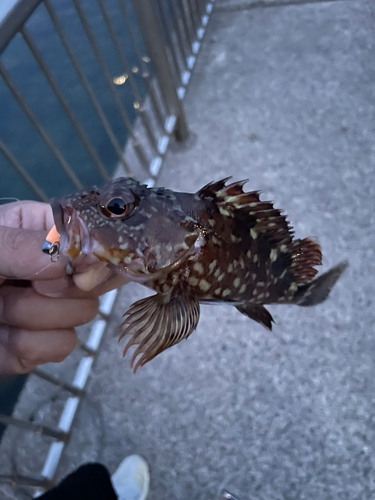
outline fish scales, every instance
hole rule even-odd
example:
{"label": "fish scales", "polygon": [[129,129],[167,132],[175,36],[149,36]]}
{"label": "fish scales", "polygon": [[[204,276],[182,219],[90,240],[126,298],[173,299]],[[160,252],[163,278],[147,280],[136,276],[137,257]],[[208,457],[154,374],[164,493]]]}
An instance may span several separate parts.
{"label": "fish scales", "polygon": [[[284,215],[269,202],[260,200],[259,191],[244,192],[243,187],[246,181],[227,183],[229,178],[207,184],[196,193],[181,193],[162,188],[149,188],[130,178],[120,178],[108,183],[100,189],[85,190],[75,195],[51,200],[57,231],[60,236],[59,251],[70,257],[69,268],[76,272],[108,266],[129,280],[141,283],[154,290],[156,294],[133,304],[125,314],[120,337],[130,336],[124,351],[124,355],[133,344],[137,346],[131,361],[135,371],[166,349],[186,338],[195,330],[199,320],[199,303],[227,303],[271,330],[273,318],[263,305],[280,303],[303,305],[314,305],[326,299],[331,289],[348,264],[342,263],[315,279],[317,265],[321,264],[321,250],[319,244],[309,238],[293,239],[293,232]],[[44,247],[52,254],[50,244]]]}

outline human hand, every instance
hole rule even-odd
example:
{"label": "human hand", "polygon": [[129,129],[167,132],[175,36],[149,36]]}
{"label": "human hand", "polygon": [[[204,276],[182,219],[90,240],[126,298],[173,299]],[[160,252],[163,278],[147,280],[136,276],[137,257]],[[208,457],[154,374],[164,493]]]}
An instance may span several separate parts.
{"label": "human hand", "polygon": [[0,206],[0,285],[0,353],[0,375],[27,373],[37,365],[49,362],[59,362],[69,355],[76,345],[76,336],[75,327],[87,323],[95,317],[98,309],[98,296],[123,284],[123,279],[112,276],[107,269],[100,274],[90,273],[72,278],[66,275],[66,259],[61,255],[56,263],[51,263],[50,257],[40,250],[47,233],[54,224],[51,208],[48,204],[33,202],[18,202]]}

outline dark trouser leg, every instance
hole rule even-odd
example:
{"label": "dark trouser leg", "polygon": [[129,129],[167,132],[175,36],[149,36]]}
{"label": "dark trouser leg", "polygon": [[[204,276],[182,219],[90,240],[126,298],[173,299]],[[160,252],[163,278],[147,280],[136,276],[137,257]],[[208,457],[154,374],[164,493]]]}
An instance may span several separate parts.
{"label": "dark trouser leg", "polygon": [[82,466],[68,476],[57,486],[44,494],[39,498],[43,500],[117,500],[117,496],[112,486],[108,470],[102,465],[98,463],[90,463]]}

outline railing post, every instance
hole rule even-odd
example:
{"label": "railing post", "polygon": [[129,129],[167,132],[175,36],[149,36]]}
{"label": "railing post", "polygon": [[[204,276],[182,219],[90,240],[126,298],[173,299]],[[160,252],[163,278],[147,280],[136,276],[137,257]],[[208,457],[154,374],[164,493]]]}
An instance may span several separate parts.
{"label": "railing post", "polygon": [[152,4],[152,0],[133,0],[132,3],[138,22],[140,26],[147,52],[151,59],[151,63],[157,76],[162,94],[169,112],[176,117],[176,122],[174,132],[176,140],[181,141],[188,137],[188,129],[182,104],[178,96],[170,66],[159,20],[155,12]]}

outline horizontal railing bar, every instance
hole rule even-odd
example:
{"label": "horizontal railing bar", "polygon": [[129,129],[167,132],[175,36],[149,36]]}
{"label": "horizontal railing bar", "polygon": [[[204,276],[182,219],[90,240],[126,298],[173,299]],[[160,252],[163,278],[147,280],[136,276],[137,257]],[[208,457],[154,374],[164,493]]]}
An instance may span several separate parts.
{"label": "horizontal railing bar", "polygon": [[148,55],[144,54],[143,56],[140,50],[139,43],[134,34],[134,29],[129,21],[124,2],[123,0],[117,0],[117,1],[126,30],[136,54],[141,68],[141,73],[147,87],[148,94],[152,105],[153,112],[157,120],[158,125],[161,130],[164,131],[164,119],[162,111],[160,107],[159,100],[156,95],[153,82],[150,73],[149,69],[146,65],[143,58]]}
{"label": "horizontal railing bar", "polygon": [[102,177],[105,181],[109,181],[110,177],[107,172],[98,155],[87,136],[74,115],[70,107],[57,84],[54,78],[49,70],[32,38],[25,27],[22,27],[20,31],[27,45],[56,97],[75,130],[78,136],[86,148],[91,158]]}
{"label": "horizontal railing bar", "polygon": [[78,396],[83,394],[83,390],[73,385],[63,381],[55,377],[50,375],[43,371],[38,368],[35,368],[32,372],[33,374],[46,381],[53,384],[54,385],[59,388],[67,391],[74,395]]}
{"label": "horizontal railing bar", "polygon": [[77,176],[67,162],[58,148],[54,143],[43,127],[39,122],[24,99],[18,91],[11,78],[0,61],[0,75],[3,79],[19,105],[31,122],[41,136],[43,140],[56,158],[67,175],[77,189],[81,190],[83,187]]}
{"label": "horizontal railing bar", "polygon": [[0,19],[0,55],[16,34],[43,0],[14,0],[12,5],[9,9]]}
{"label": "horizontal railing bar", "polygon": [[104,58],[99,48],[94,35],[90,27],[83,9],[78,0],[72,0],[92,49],[98,62],[111,94],[115,102],[120,113],[120,115],[128,131],[130,137],[136,154],[143,168],[148,172],[148,161],[146,155],[134,134],[132,125],[125,109],[118,94],[114,89],[112,80]]}
{"label": "horizontal railing bar", "polygon": [[68,440],[69,436],[66,432],[48,427],[43,425],[37,424],[12,417],[2,414],[0,414],[0,423],[7,425],[13,425],[17,427],[31,431],[36,434],[48,436],[58,440],[64,442]]}
{"label": "horizontal railing bar", "polygon": [[142,123],[144,127],[149,141],[155,153],[158,153],[157,148],[157,142],[147,115],[142,105],[142,98],[139,92],[133,76],[132,71],[127,61],[123,50],[119,42],[118,38],[103,2],[103,0],[97,0],[111,39],[123,68],[123,71],[128,74],[128,79],[133,95],[139,106],[138,107],[137,111],[141,118]]}
{"label": "horizontal railing bar", "polygon": [[33,179],[28,173],[25,169],[13,155],[9,149],[6,146],[0,138],[0,150],[12,166],[18,173],[41,200],[45,202],[49,202],[49,198]]}
{"label": "horizontal railing bar", "polygon": [[26,476],[18,474],[0,474],[0,484],[6,484],[10,486],[27,487],[27,486],[32,487],[40,487],[45,488],[49,486],[49,481],[42,477],[43,476],[38,477],[34,477]]}
{"label": "horizontal railing bar", "polygon": [[132,171],[123,156],[123,152],[119,144],[104,112],[80,64],[73,51],[61,24],[49,0],[45,0],[44,4],[53,24],[73,66],[96,112],[111,143],[114,148],[121,163],[128,175],[132,175]]}

